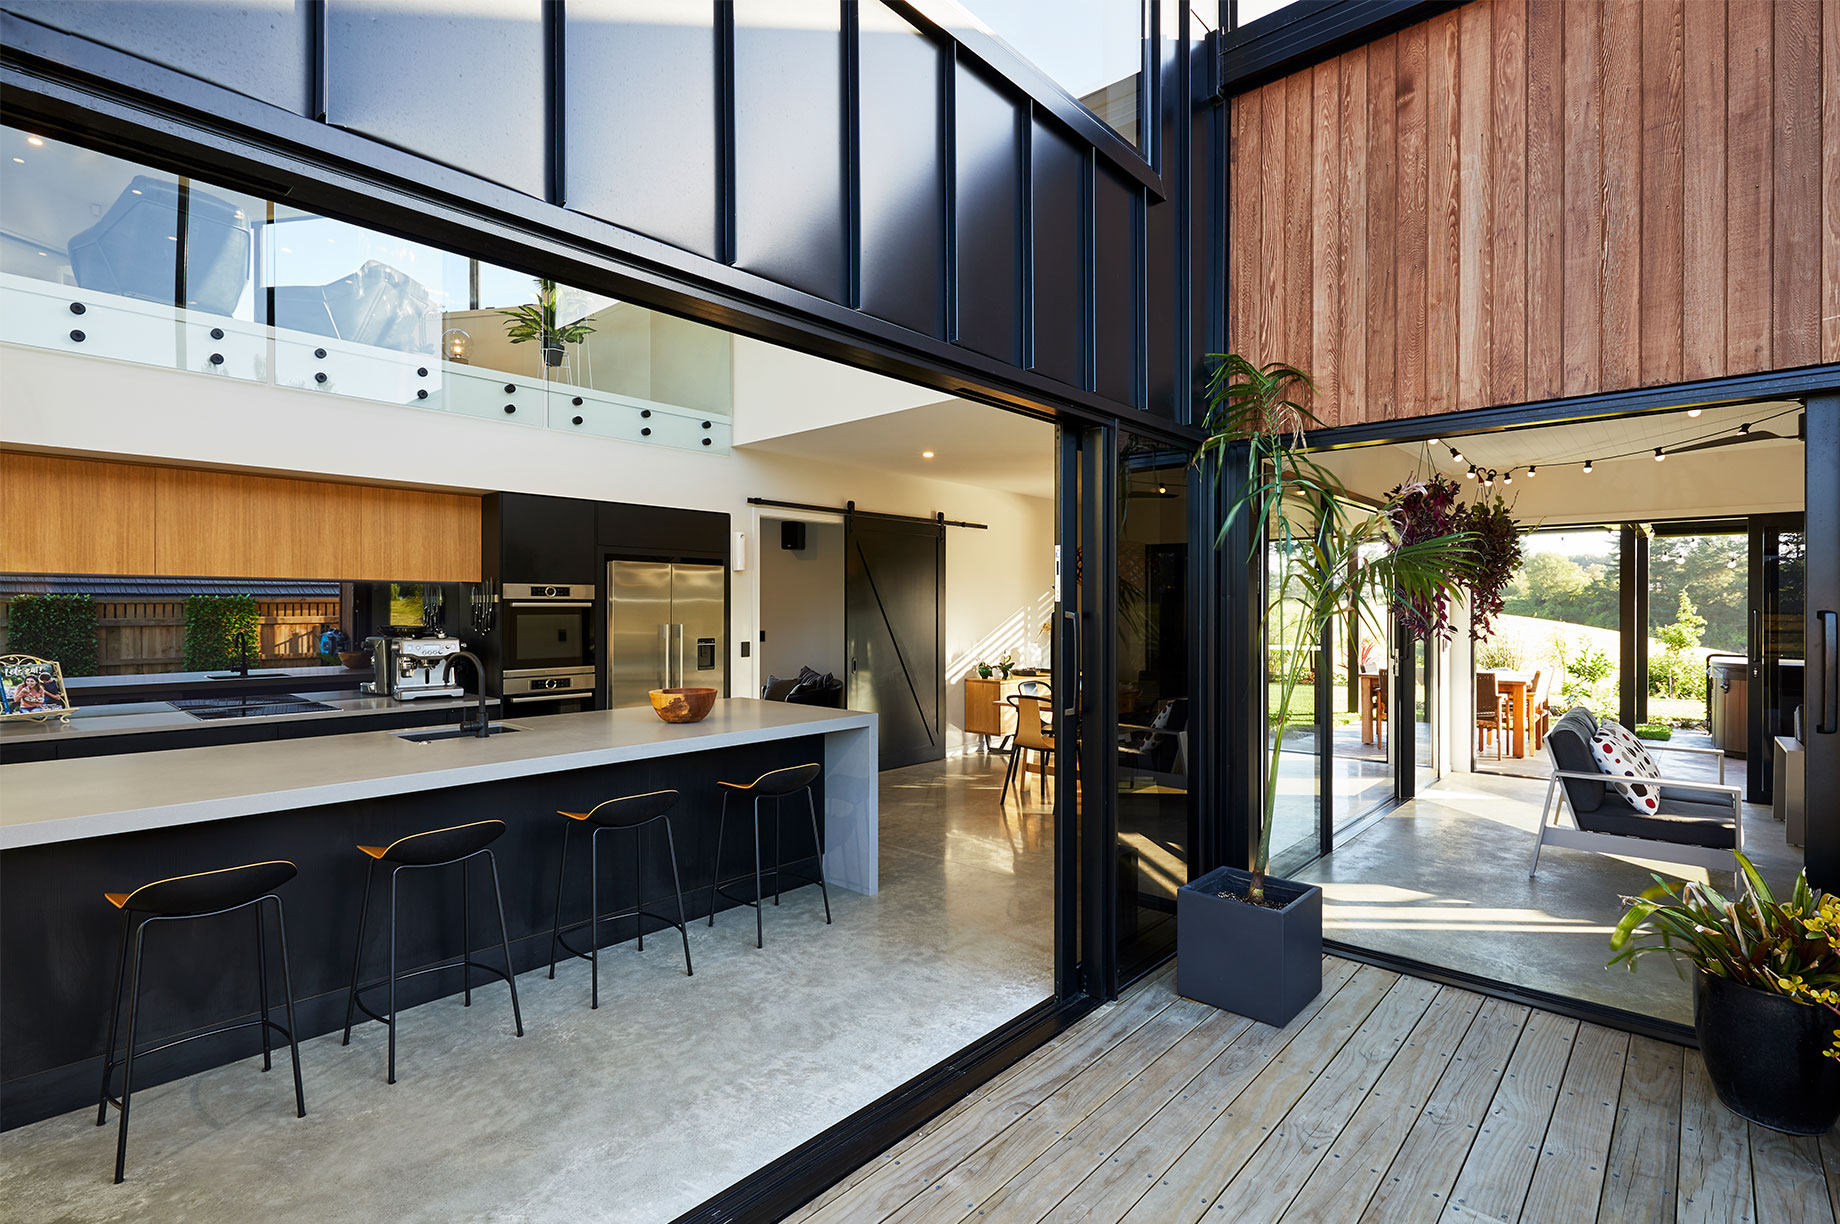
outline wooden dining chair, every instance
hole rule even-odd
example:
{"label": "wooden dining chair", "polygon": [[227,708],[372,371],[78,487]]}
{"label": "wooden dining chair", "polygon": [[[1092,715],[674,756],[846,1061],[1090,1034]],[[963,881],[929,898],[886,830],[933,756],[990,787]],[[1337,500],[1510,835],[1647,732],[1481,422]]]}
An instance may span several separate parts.
{"label": "wooden dining chair", "polygon": [[1010,786],[1014,782],[1019,798],[1028,770],[1027,752],[1034,751],[1040,764],[1042,781],[1045,785],[1049,760],[1055,755],[1055,737],[1044,727],[1040,697],[1016,695],[1007,700],[1018,712],[1010,763],[1000,804],[1006,802]]}
{"label": "wooden dining chair", "polygon": [[1377,681],[1372,690],[1372,714],[1371,719],[1375,732],[1375,743],[1377,747],[1384,748],[1388,712],[1389,670],[1383,667],[1379,669]]}
{"label": "wooden dining chair", "polygon": [[1543,668],[1535,671],[1528,687],[1528,719],[1533,738],[1533,748],[1536,752],[1543,747],[1545,737],[1551,725],[1552,713],[1548,706],[1551,670]]}
{"label": "wooden dining chair", "polygon": [[1483,751],[1485,732],[1494,738],[1497,761],[1503,759],[1503,734],[1511,724],[1510,697],[1499,688],[1494,672],[1480,671],[1476,673],[1476,705],[1477,751]]}

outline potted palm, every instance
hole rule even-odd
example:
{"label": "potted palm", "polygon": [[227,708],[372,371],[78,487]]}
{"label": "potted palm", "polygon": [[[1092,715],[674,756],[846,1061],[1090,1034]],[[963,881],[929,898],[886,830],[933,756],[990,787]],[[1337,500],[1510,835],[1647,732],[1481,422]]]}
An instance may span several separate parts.
{"label": "potted palm", "polygon": [[1320,991],[1321,891],[1313,885],[1270,877],[1268,871],[1279,786],[1282,738],[1300,687],[1313,675],[1325,632],[1348,608],[1373,619],[1390,603],[1434,604],[1459,593],[1472,557],[1467,534],[1459,532],[1406,541],[1399,530],[1402,500],[1421,486],[1404,485],[1372,509],[1355,502],[1332,473],[1305,454],[1303,434],[1317,419],[1299,402],[1312,388],[1305,372],[1279,362],[1260,367],[1234,353],[1224,356],[1208,383],[1207,437],[1195,461],[1227,460],[1244,450],[1245,483],[1229,507],[1216,547],[1241,518],[1250,521],[1255,567],[1264,559],[1271,737],[1258,839],[1248,870],[1229,866],[1208,873],[1178,890],[1178,990],[1183,995],[1273,1024],[1285,1024]]}
{"label": "potted palm", "polygon": [[1743,853],[1735,853],[1746,891],[1731,901],[1704,883],[1672,884],[1660,878],[1638,898],[1623,898],[1627,910],[1611,937],[1611,965],[1626,964],[1632,971],[1641,955],[1661,951],[1693,968],[1696,1034],[1709,1079],[1721,1101],[1735,1114],[1767,1128],[1799,1135],[1824,1135],[1840,1118],[1840,897],[1810,888],[1805,870],[1798,875],[1788,901],[1779,901]]}
{"label": "potted palm", "polygon": [[538,341],[545,365],[552,368],[562,365],[565,344],[579,343],[596,329],[584,320],[560,324],[557,319],[559,292],[556,282],[545,278],[537,278],[538,290],[535,301],[498,311],[508,319],[506,330],[508,339],[514,344]]}

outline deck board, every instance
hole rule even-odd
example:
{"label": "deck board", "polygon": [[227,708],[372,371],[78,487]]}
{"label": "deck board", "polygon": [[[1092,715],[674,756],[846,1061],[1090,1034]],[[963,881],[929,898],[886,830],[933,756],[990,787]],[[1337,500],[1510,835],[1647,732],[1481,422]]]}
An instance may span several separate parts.
{"label": "deck board", "polygon": [[1600,1224],[1673,1224],[1677,1216],[1676,1202],[1682,1095],[1682,1048],[1643,1037],[1631,1038],[1601,1204],[1596,1217]]}
{"label": "deck board", "polygon": [[1281,1030],[1176,998],[1171,976],[1159,973],[1086,1018],[788,1217],[796,1223],[1188,1224],[1217,1218],[1243,1224],[1436,1224],[1461,1221],[1655,1221],[1659,1224],[1840,1224],[1840,1135],[1800,1139],[1749,1126],[1716,1101],[1697,1052],[1331,957],[1325,959],[1323,993]]}

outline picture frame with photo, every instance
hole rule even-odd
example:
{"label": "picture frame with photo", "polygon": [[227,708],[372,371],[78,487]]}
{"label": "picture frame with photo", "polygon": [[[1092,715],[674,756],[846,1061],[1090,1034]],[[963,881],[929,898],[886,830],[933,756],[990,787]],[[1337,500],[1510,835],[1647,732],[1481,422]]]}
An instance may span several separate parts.
{"label": "picture frame with photo", "polygon": [[72,708],[59,662],[27,655],[14,654],[0,657],[0,719],[26,719],[42,721],[54,718],[68,722]]}

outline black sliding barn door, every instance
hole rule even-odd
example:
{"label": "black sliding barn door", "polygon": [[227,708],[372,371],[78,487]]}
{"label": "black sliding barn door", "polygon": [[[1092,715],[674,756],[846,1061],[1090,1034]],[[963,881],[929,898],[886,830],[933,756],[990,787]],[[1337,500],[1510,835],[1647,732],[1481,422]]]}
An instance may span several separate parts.
{"label": "black sliding barn door", "polygon": [[893,520],[853,514],[847,517],[845,583],[847,706],[878,714],[880,768],[886,769],[945,758],[944,593],[944,524]]}

